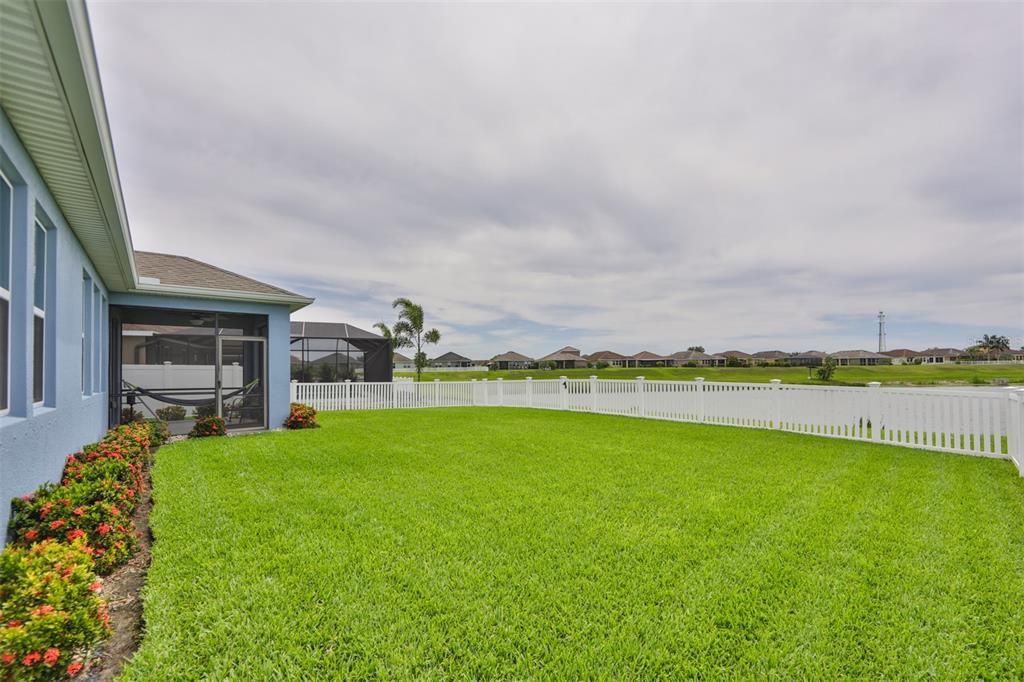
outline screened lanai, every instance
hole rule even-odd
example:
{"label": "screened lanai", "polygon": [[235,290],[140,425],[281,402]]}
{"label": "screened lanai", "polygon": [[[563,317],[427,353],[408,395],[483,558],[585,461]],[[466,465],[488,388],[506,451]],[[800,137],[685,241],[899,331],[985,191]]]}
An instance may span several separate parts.
{"label": "screened lanai", "polygon": [[392,351],[390,342],[381,336],[346,323],[332,323],[291,321],[291,378],[296,381],[329,383],[348,380],[355,381],[388,382],[392,380]]}

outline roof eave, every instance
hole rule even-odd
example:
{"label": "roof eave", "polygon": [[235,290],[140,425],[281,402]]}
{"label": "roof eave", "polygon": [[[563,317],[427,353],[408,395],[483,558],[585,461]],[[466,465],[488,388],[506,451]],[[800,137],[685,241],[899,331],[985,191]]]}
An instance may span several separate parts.
{"label": "roof eave", "polygon": [[165,296],[178,296],[182,297],[232,301],[252,303],[261,303],[281,305],[288,305],[291,311],[294,312],[307,306],[314,302],[314,298],[291,294],[282,294],[247,292],[232,290],[160,284],[143,284],[139,283],[130,293],[138,293]]}
{"label": "roof eave", "polygon": [[103,223],[110,244],[92,244],[76,231],[87,252],[97,249],[113,249],[119,269],[117,273],[100,273],[109,289],[116,291],[129,291],[138,281],[130,233],[114,155],[112,142],[84,0],[70,0],[66,2],[48,2],[36,0],[32,3],[55,70],[73,130],[104,217]]}

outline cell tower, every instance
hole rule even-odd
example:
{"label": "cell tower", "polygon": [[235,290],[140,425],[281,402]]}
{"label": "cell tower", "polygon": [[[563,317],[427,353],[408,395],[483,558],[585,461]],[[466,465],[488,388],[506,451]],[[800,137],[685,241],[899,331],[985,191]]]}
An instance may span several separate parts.
{"label": "cell tower", "polygon": [[886,350],[886,344],[885,340],[886,336],[885,329],[885,313],[881,311],[877,315],[878,323],[878,352],[881,353]]}

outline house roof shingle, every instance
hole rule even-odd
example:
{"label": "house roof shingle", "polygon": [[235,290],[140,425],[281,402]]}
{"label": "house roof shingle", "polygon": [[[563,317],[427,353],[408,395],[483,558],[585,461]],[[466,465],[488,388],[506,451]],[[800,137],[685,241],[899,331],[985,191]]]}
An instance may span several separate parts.
{"label": "house roof shingle", "polygon": [[829,357],[840,359],[889,359],[888,356],[882,355],[878,353],[860,349],[856,349],[854,350],[847,350],[839,351],[829,354]]}
{"label": "house roof shingle", "polygon": [[393,362],[396,363],[408,364],[413,362],[412,359],[400,353],[396,352],[393,355]]}
{"label": "house roof shingle", "polygon": [[491,358],[491,362],[533,362],[533,359],[514,351],[509,351]]}
{"label": "house roof shingle", "polygon": [[601,351],[596,351],[585,358],[594,362],[604,360],[606,361],[611,360],[621,360],[632,359],[627,356],[608,350]]}
{"label": "house roof shingle", "polygon": [[767,351],[762,351],[751,354],[753,358],[769,360],[775,360],[789,357],[789,354],[778,350],[771,350]]}
{"label": "house roof shingle", "polygon": [[930,348],[920,352],[920,356],[938,356],[955,357],[964,355],[964,351],[953,348]]}
{"label": "house roof shingle", "polygon": [[646,350],[633,355],[632,358],[639,361],[666,361],[671,360],[673,356],[662,356]]}
{"label": "house roof shingle", "polygon": [[432,359],[431,362],[473,362],[470,358],[461,355],[450,351]]}
{"label": "house roof shingle", "polygon": [[791,354],[790,359],[824,359],[828,354],[821,351],[809,350],[803,352]]}
{"label": "house roof shingle", "polygon": [[542,362],[552,361],[556,362],[563,361],[585,362],[587,361],[578,354],[561,350],[560,350],[539,359]]}
{"label": "house roof shingle", "polygon": [[677,360],[685,362],[702,360],[719,359],[707,354],[699,351],[678,351],[680,352],[673,353],[671,357]]}
{"label": "house roof shingle", "polygon": [[917,357],[921,355],[919,352],[909,349],[893,349],[886,351],[881,351],[881,354],[889,357],[898,358]]}
{"label": "house roof shingle", "polygon": [[303,298],[291,291],[247,277],[189,257],[142,251],[135,251],[135,260],[139,277],[157,280],[159,284],[225,291]]}

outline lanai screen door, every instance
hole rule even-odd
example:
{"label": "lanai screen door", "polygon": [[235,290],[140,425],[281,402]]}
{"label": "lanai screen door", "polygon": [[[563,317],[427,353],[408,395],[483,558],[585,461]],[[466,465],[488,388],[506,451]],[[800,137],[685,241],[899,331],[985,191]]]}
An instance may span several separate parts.
{"label": "lanai screen door", "polygon": [[216,397],[219,415],[223,417],[228,428],[237,429],[262,429],[267,427],[266,377],[266,356],[265,339],[258,337],[239,337],[217,336],[217,366],[219,370],[216,385]]}

